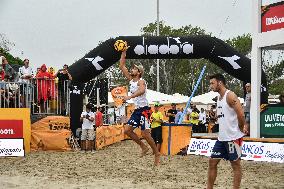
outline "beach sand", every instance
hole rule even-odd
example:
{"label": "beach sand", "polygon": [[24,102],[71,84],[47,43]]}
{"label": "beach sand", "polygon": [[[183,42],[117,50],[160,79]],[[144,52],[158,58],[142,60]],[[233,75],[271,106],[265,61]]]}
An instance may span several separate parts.
{"label": "beach sand", "polygon": [[[112,188],[125,189],[131,189],[135,188],[148,189],[173,189],[206,188],[208,161],[208,157],[191,155],[185,156],[162,156],[160,166],[155,168],[153,165],[153,156],[150,154],[144,157],[140,158],[140,151],[138,146],[130,140],[127,140],[107,147],[94,153],[70,152],[34,152],[27,154],[25,158],[0,158],[0,188],[6,189],[13,188],[22,188],[73,189],[95,188],[114,189]],[[241,188],[267,189],[274,188],[284,188],[284,164],[247,161],[242,161],[243,171],[243,178]],[[218,174],[215,187],[219,189],[232,188],[232,170],[229,163],[222,160],[219,165]]]}

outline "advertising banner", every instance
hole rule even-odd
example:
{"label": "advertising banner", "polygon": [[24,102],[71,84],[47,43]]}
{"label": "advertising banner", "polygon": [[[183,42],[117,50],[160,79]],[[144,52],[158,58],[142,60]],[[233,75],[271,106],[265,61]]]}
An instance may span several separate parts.
{"label": "advertising banner", "polygon": [[24,147],[24,139],[10,139],[4,138],[6,139],[0,139],[0,157],[14,157],[25,156]]}
{"label": "advertising banner", "polygon": [[0,120],[0,139],[5,138],[23,138],[23,120]]}
{"label": "advertising banner", "polygon": [[260,115],[260,135],[261,137],[274,138],[284,138],[284,106],[270,105],[265,107],[264,107]]}
{"label": "advertising banner", "polygon": [[[254,142],[244,141],[242,147],[242,154],[241,159],[245,160],[262,161],[271,162],[284,163],[284,144],[282,143],[274,143]],[[210,156],[216,140],[206,139],[201,139],[191,138],[187,154]]]}
{"label": "advertising banner", "polygon": [[23,139],[24,137],[24,146],[25,152],[30,152],[30,148],[31,130],[30,109],[28,108],[0,108],[0,139],[10,138],[19,139]]}
{"label": "advertising banner", "polygon": [[284,1],[277,3],[262,7],[262,28],[262,32],[265,32],[279,29],[284,28]]}

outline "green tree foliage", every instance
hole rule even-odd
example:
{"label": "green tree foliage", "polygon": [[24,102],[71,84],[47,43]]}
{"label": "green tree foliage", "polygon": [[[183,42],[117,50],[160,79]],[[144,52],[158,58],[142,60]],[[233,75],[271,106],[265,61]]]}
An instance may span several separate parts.
{"label": "green tree foliage", "polygon": [[8,52],[12,49],[10,48],[16,45],[15,44],[9,41],[5,35],[1,33],[0,34],[0,54],[6,57],[10,65],[11,64],[16,64],[23,65],[23,61],[20,58],[16,57],[15,57]]}

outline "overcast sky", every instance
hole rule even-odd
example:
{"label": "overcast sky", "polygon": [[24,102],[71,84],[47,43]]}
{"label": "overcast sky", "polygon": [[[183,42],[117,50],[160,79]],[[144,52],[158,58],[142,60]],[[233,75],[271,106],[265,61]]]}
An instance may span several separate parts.
{"label": "overcast sky", "polygon": [[[76,60],[82,58],[85,54],[98,45],[99,41],[104,41],[111,37],[116,37],[122,35],[137,35],[141,34],[141,28],[156,20],[156,0],[0,0],[0,33],[4,33],[9,41],[16,43],[14,48],[13,46],[11,53],[15,56],[22,58],[29,58],[33,68],[39,67],[43,63],[58,69],[65,64],[71,64]],[[251,13],[252,7],[251,0],[160,0],[160,20],[164,20],[166,24],[177,28],[187,25],[199,26],[217,37],[224,39],[232,38],[245,33],[251,33],[252,27]],[[266,0],[263,2],[271,2],[270,0]],[[228,22],[224,22],[228,16]]]}

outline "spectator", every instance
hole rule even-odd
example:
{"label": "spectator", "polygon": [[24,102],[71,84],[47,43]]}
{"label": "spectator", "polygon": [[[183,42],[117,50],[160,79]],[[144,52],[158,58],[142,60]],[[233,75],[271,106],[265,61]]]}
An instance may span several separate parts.
{"label": "spectator", "polygon": [[171,105],[171,109],[168,110],[166,114],[167,117],[169,117],[169,123],[175,123],[175,115],[177,114],[176,105],[177,104],[173,103]]}
{"label": "spectator", "polygon": [[281,92],[283,93],[279,95],[279,103],[278,104],[282,106],[284,106],[284,92]]}
{"label": "spectator", "polygon": [[152,119],[151,128],[151,135],[158,149],[158,151],[160,151],[162,140],[162,128],[161,124],[163,123],[163,116],[161,112],[159,110],[160,105],[159,103],[155,103],[154,106],[154,111],[151,115],[151,121]]}
{"label": "spectator", "polygon": [[72,76],[69,74],[68,69],[68,65],[65,64],[63,67],[63,69],[58,70],[58,72],[53,76],[58,78],[58,94],[61,104],[60,102],[61,108],[60,106],[61,114],[62,115],[66,115],[66,107],[65,105],[67,104],[66,99],[67,99],[66,96],[68,88],[67,82],[68,80],[72,80]]}
{"label": "spectator", "polygon": [[[50,95],[53,100],[55,97],[56,88],[55,85],[55,79],[54,81],[55,77],[55,71],[53,67],[49,67],[48,71],[50,74],[51,79],[50,80]],[[54,100],[53,103],[55,102]]]}
{"label": "spectator", "polygon": [[41,70],[40,66],[39,68],[37,68],[36,74],[33,76],[36,77]]}
{"label": "spectator", "polygon": [[50,80],[52,76],[51,76],[49,72],[47,72],[47,68],[45,64],[43,64],[40,71],[37,75],[36,77],[37,79],[37,83],[38,101],[39,103],[41,108],[41,112],[45,111],[44,104],[48,99],[50,96]]}
{"label": "spectator", "polygon": [[96,127],[104,126],[103,125],[103,115],[101,111],[102,111],[102,108],[101,107],[97,107],[97,110],[95,114],[95,123]]}
{"label": "spectator", "polygon": [[181,117],[183,113],[183,108],[177,108],[177,114],[175,116],[175,124],[178,124],[179,120]]}
{"label": "spectator", "polygon": [[216,123],[217,119],[216,110],[216,106],[214,105],[212,105],[209,111],[209,117],[208,132],[211,133],[212,133],[212,130]]}
{"label": "spectator", "polygon": [[33,77],[33,71],[31,67],[29,65],[29,59],[24,59],[24,66],[20,67],[19,69],[19,73],[20,79],[19,77],[19,82],[30,83],[30,82]]}
{"label": "spectator", "polygon": [[0,72],[2,75],[2,80],[5,76],[5,75],[9,76],[9,80],[12,81],[16,80],[17,79],[15,70],[10,66],[7,60],[4,56],[1,56],[2,61],[2,65],[0,67]]}
{"label": "spectator", "polygon": [[249,83],[248,82],[245,86],[246,92],[245,101],[244,108],[245,120],[247,125],[248,131],[247,135],[249,135],[250,127],[250,113],[251,97],[251,84]]}
{"label": "spectator", "polygon": [[23,105],[23,107],[27,107],[26,101],[25,99],[31,95],[31,86],[28,84],[31,84],[31,80],[33,77],[33,71],[31,67],[29,65],[29,59],[24,59],[24,66],[20,67],[19,70],[19,82],[20,82],[24,83],[19,85],[22,87],[20,88],[21,94],[21,102]]}
{"label": "spectator", "polygon": [[199,118],[198,110],[195,105],[194,107],[193,105],[192,113],[190,115],[190,122],[192,125],[192,126],[193,133],[197,133],[201,132],[199,130],[198,124],[199,122],[198,118]]}
{"label": "spectator", "polygon": [[94,114],[91,110],[91,108],[92,108],[90,104],[87,104],[86,107],[86,111],[82,112],[80,120],[83,122],[82,125],[81,143],[81,150],[86,152],[90,150],[92,153],[94,150],[94,137],[95,133],[93,125],[94,118]]}
{"label": "spectator", "polygon": [[201,107],[201,112],[199,114],[199,120],[198,118],[199,122],[199,126],[197,126],[201,129],[200,130],[201,133],[206,132],[206,126],[205,128],[206,118],[206,114],[203,107],[202,109]]}

